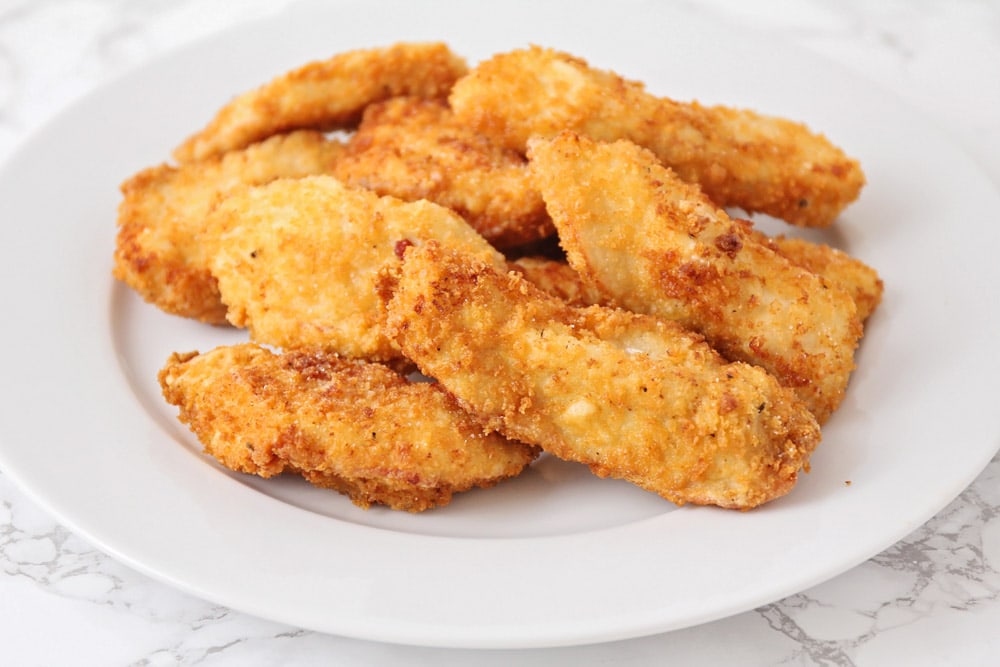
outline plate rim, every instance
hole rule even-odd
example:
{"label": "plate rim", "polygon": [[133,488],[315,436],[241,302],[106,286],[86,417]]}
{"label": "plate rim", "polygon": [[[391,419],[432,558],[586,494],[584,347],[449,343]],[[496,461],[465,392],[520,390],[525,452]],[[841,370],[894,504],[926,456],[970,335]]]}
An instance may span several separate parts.
{"label": "plate rim", "polygon": [[[363,623],[343,622],[318,628],[315,619],[302,614],[302,610],[288,610],[276,619],[261,604],[239,597],[233,605],[233,596],[207,589],[181,577],[171,575],[169,568],[150,566],[148,560],[134,558],[129,549],[113,538],[103,537],[86,518],[75,514],[50,494],[38,489],[37,475],[11,464],[10,446],[5,430],[0,437],[0,468],[26,495],[65,525],[116,559],[143,573],[200,597],[263,617],[363,639],[429,646],[520,648],[571,645],[628,638],[687,626],[727,616],[779,598],[832,577],[886,548],[923,523],[960,493],[992,459],[997,451],[986,445],[961,479],[955,479],[936,502],[937,508],[899,523],[889,542],[856,551],[840,568],[806,576],[752,600],[744,599],[737,607],[705,612],[689,623],[659,625],[649,618],[620,621],[615,629],[589,627],[577,620],[574,627],[552,626],[546,630],[529,631],[523,628],[498,627],[474,629],[431,627],[416,623],[404,628],[398,620],[394,631],[377,625],[385,620],[372,615]],[[52,133],[65,126],[76,112],[121,86],[123,81],[131,81],[176,56],[178,51],[190,53],[203,49],[215,49],[216,40],[225,40],[228,33],[260,31],[263,21],[244,24],[209,38],[182,46],[95,89],[63,110],[24,141],[0,170],[0,185],[18,165],[33,159],[32,146],[45,142]],[[111,337],[91,331],[87,340],[102,350],[102,358],[121,360],[121,353],[110,345]],[[92,246],[99,247],[114,231],[109,227],[107,234],[99,235],[103,240],[89,240]],[[574,544],[583,538],[579,536],[560,536],[558,540]],[[378,542],[386,536],[371,536],[365,528],[366,537]],[[312,527],[315,518],[295,522]],[[965,167],[977,171],[971,160],[966,156]],[[181,465],[172,457],[167,457],[166,465]],[[949,142],[944,142],[960,155],[965,155]],[[243,502],[253,495],[238,494]],[[281,20],[296,22],[286,14]],[[114,396],[121,396],[121,387],[117,387]],[[605,625],[605,620],[597,620],[595,625]],[[104,283],[113,284],[106,274]],[[93,304],[102,300],[95,294]],[[511,545],[519,540],[513,539],[505,541]],[[289,512],[276,512],[284,518]],[[630,528],[611,531],[630,532]],[[946,502],[939,501],[948,495]],[[347,529],[356,535],[355,529]]]}

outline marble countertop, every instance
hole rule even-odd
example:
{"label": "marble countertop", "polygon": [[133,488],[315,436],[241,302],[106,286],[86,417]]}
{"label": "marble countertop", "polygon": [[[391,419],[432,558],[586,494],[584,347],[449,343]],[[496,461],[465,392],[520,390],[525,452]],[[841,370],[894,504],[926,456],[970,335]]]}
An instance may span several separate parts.
{"label": "marble countertop", "polygon": [[[863,564],[819,586],[735,617],[662,635],[596,646],[526,651],[482,652],[392,646],[336,637],[268,622],[190,596],[135,572],[98,551],[52,519],[0,473],[0,662],[15,665],[93,665],[450,664],[716,664],[769,665],[996,664],[1000,647],[1000,456],[953,502],[916,532]],[[1000,4],[983,0],[960,0],[952,3],[770,0],[746,3],[735,0],[709,0],[696,6],[704,15],[793,42],[856,70],[918,109],[971,155],[1000,188]],[[271,0],[154,2],[110,0],[7,0],[0,4],[0,161],[62,107],[98,85],[192,39],[285,9],[292,2]]]}

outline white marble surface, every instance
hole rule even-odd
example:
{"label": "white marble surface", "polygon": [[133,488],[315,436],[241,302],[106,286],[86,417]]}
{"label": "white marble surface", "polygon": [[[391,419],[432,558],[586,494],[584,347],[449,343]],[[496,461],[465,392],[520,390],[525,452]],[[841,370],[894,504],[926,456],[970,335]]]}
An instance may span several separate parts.
{"label": "white marble surface", "polygon": [[[1000,457],[956,500],[916,532],[871,560],[824,584],[742,615],[674,633],[598,646],[530,651],[484,652],[420,649],[350,640],[279,625],[198,600],[126,568],[59,525],[0,474],[0,663],[14,665],[73,665],[470,664],[587,664],[994,665],[1000,658]],[[970,153],[1000,188],[1000,3],[985,0],[864,2],[709,0],[698,5],[698,12],[792,41],[855,69],[918,108]],[[0,0],[0,160],[63,106],[100,83],[192,39],[285,9],[288,1],[209,2],[138,0]]]}

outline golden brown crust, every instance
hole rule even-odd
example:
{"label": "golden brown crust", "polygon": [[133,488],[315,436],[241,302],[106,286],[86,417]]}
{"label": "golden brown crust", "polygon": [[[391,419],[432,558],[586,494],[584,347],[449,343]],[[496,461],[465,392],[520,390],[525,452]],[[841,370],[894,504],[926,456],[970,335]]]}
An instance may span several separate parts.
{"label": "golden brown crust", "polygon": [[611,301],[605,294],[583,279],[567,262],[536,256],[525,256],[509,262],[509,268],[520,273],[526,280],[549,294],[556,296],[573,306],[608,305]]}
{"label": "golden brown crust", "polygon": [[875,269],[842,251],[824,244],[811,242],[807,240],[782,236],[769,237],[759,232],[754,232],[754,238],[794,264],[823,277],[850,294],[857,308],[858,318],[864,323],[881,302],[884,286],[883,282]]}
{"label": "golden brown crust", "polygon": [[442,43],[400,43],[388,47],[356,50],[338,54],[325,61],[313,62],[279,76],[260,87],[240,95],[224,106],[204,129],[190,137],[173,152],[177,162],[189,162],[243,147],[277,133],[298,129],[329,130],[351,126],[356,123],[366,105],[395,96],[409,95],[433,98],[446,97],[455,80],[466,72],[465,62]]}
{"label": "golden brown crust", "polygon": [[[849,294],[856,305],[858,319],[864,322],[880,304],[884,287],[883,282],[875,269],[842,251],[824,244],[784,236],[770,237],[754,229],[751,233],[753,238],[790,262],[827,280]],[[529,255],[509,261],[510,268],[520,272],[529,282],[575,306],[599,305],[611,305],[613,300],[579,275],[566,261],[541,256]]]}
{"label": "golden brown crust", "polygon": [[123,200],[119,208],[117,241],[114,256],[114,276],[134,289],[147,301],[170,313],[215,324],[225,324],[226,307],[221,302],[216,281],[210,273],[200,240],[206,217],[214,204],[240,186],[264,184],[277,178],[329,172],[343,151],[343,145],[316,132],[302,131],[271,138],[242,150],[177,167],[162,165],[141,171],[122,185]]}
{"label": "golden brown crust", "polygon": [[344,493],[362,508],[381,503],[398,510],[419,511],[449,503],[453,493],[490,485],[520,473],[536,456],[537,449],[483,432],[481,426],[460,408],[436,383],[412,382],[383,366],[340,358],[321,350],[304,350],[278,355],[250,343],[199,353],[172,356],[158,376],[166,399],[180,408],[179,418],[195,433],[208,452],[227,468],[268,478],[283,472],[300,473],[314,484]]}
{"label": "golden brown crust", "polygon": [[232,324],[248,328],[254,341],[287,349],[320,346],[347,356],[391,363],[401,358],[398,350],[381,332],[374,285],[377,271],[386,262],[398,261],[399,244],[418,244],[434,238],[503,266],[504,258],[454,212],[426,201],[408,203],[365,190],[348,188],[329,175],[280,180],[261,187],[245,189],[228,197],[211,213],[203,242]]}
{"label": "golden brown crust", "polygon": [[559,457],[585,463],[598,474],[626,479],[677,503],[717,504],[723,507],[747,509],[789,492],[820,438],[814,418],[792,394],[761,369],[743,363],[727,363],[698,336],[672,322],[600,306],[578,309],[540,291],[515,272],[502,274],[486,264],[431,243],[406,250],[403,263],[383,270],[379,288],[387,310],[388,332],[424,373],[435,377],[469,410],[508,436],[537,445]]}
{"label": "golden brown crust", "polygon": [[475,229],[496,247],[503,248],[526,243],[555,233],[539,194],[530,184],[524,155],[493,143],[486,137],[457,122],[444,101],[410,98],[393,99],[369,106],[357,131],[348,144],[347,155],[338,162],[334,175],[348,185],[370,189],[381,195],[391,195],[407,201],[426,199],[456,211]]}
{"label": "golden brown crust", "polygon": [[658,162],[653,154],[625,140],[606,144],[565,132],[552,140],[533,140],[529,152],[532,173],[556,225],[571,265],[589,282],[623,307],[675,320],[702,334],[728,358],[759,365],[793,388],[822,424],[841,402],[854,364],[853,358],[862,330],[851,296],[824,279],[784,259],[754,239],[748,222],[731,219],[703,195],[696,185],[687,184]]}
{"label": "golden brown crust", "polygon": [[457,117],[508,147],[524,150],[531,136],[552,137],[565,129],[603,141],[628,139],[653,151],[659,159],[688,181],[697,183],[718,205],[739,207],[749,212],[763,212],[801,226],[829,226],[844,207],[857,198],[865,180],[859,164],[826,139],[801,124],[740,109],[678,102],[649,94],[640,83],[591,67],[582,59],[550,49],[535,47],[497,55],[483,62],[457,82],[449,98]]}

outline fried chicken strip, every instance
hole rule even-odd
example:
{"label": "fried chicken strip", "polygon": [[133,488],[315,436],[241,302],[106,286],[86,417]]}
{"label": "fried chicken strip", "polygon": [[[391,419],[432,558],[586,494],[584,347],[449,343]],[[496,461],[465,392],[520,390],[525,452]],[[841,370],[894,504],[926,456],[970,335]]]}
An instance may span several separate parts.
{"label": "fried chicken strip", "polygon": [[199,238],[209,211],[216,202],[240,186],[264,184],[277,178],[329,172],[344,150],[340,142],[328,140],[319,132],[300,131],[273,137],[238,151],[177,167],[164,164],[141,171],[122,185],[123,200],[119,208],[113,275],[130,286],[147,301],[170,313],[215,324],[224,324],[226,308],[221,302],[215,279],[211,276]]}
{"label": "fried chicken strip", "polygon": [[762,366],[798,394],[822,424],[841,402],[854,364],[854,351],[863,332],[852,297],[825,279],[791,263],[755,240],[748,222],[731,219],[699,190],[661,165],[653,154],[625,140],[606,144],[566,132],[551,140],[533,140],[529,149],[531,171],[555,223],[569,262],[584,279],[623,307],[673,320],[704,335],[725,357]]}
{"label": "fried chicken strip", "polygon": [[587,282],[567,262],[535,256],[528,256],[515,259],[508,264],[509,268],[520,273],[526,280],[547,293],[556,296],[573,306],[608,305],[612,302],[605,294]]}
{"label": "fried chicken strip", "polygon": [[856,305],[858,319],[864,323],[881,302],[884,286],[882,279],[874,268],[840,250],[821,243],[814,243],[804,239],[781,236],[769,237],[758,231],[753,231],[753,238],[796,265],[825,278],[849,294]]}
{"label": "fried chicken strip", "polygon": [[327,60],[313,62],[279,76],[264,85],[240,95],[221,108],[206,127],[189,138],[173,151],[177,162],[189,162],[243,147],[277,133],[298,129],[330,130],[348,127],[356,123],[366,105],[396,96],[409,95],[433,98],[445,98],[455,81],[467,71],[465,62],[443,43],[400,43],[388,47],[356,50],[338,54]]}
{"label": "fried chicken strip", "polygon": [[702,338],[669,321],[607,307],[575,308],[529,284],[516,270],[505,274],[473,258],[431,243],[405,250],[403,263],[390,265],[382,272],[379,287],[387,313],[387,331],[424,373],[437,378],[469,411],[510,438],[537,445],[556,456],[586,464],[598,475],[620,477],[677,503],[713,504],[729,508],[749,509],[789,492],[821,436],[814,418],[793,395],[759,367],[724,361]]}
{"label": "fried chicken strip", "polygon": [[763,212],[800,226],[820,227],[830,225],[844,207],[857,198],[865,180],[859,164],[825,138],[801,124],[747,110],[680,102],[648,93],[642,84],[590,66],[586,61],[555,50],[533,47],[497,55],[483,62],[457,82],[449,98],[457,117],[508,147],[524,150],[531,136],[553,137],[564,129],[605,141],[628,139],[652,151],[687,182],[698,183],[707,195],[720,206],[739,207],[748,212]]}
{"label": "fried chicken strip", "polygon": [[381,195],[390,195],[409,201],[426,199],[454,210],[497,248],[507,248],[551,235],[555,232],[539,194],[529,182],[525,157],[516,151],[495,145],[486,137],[455,121],[452,113],[443,101],[409,97],[393,99],[367,107],[357,131],[348,143],[347,154],[337,164],[334,175],[346,184],[370,189]]}
{"label": "fried chicken strip", "polygon": [[[793,264],[820,276],[850,295],[856,306],[859,320],[865,322],[881,301],[884,285],[876,270],[844,252],[824,244],[811,242],[807,240],[782,236],[770,237],[756,230],[752,232],[753,238]],[[510,268],[521,272],[528,281],[573,305],[579,306],[612,304],[613,300],[587,281],[566,262],[539,256],[524,256],[509,262]]]}
{"label": "fried chicken strip", "polygon": [[488,487],[520,473],[537,455],[537,449],[487,433],[436,383],[414,382],[381,365],[349,360],[316,349],[278,354],[252,344],[243,344],[203,353],[173,354],[158,376],[167,402],[180,407],[179,420],[188,425],[211,455],[227,468],[267,478],[287,471],[301,474],[315,485],[336,490],[364,509],[375,503],[414,512],[448,504],[453,494],[476,487]]}
{"label": "fried chicken strip", "polygon": [[346,356],[393,363],[400,358],[399,350],[382,334],[374,286],[377,272],[385,262],[397,261],[403,245],[433,239],[459,247],[503,268],[505,259],[453,211],[426,201],[408,203],[365,190],[348,188],[331,176],[314,176],[291,180],[279,180],[262,187],[244,189],[221,202],[210,215],[203,241],[212,274],[216,277],[229,320],[236,326],[248,328],[253,341],[288,349],[318,345]]}

